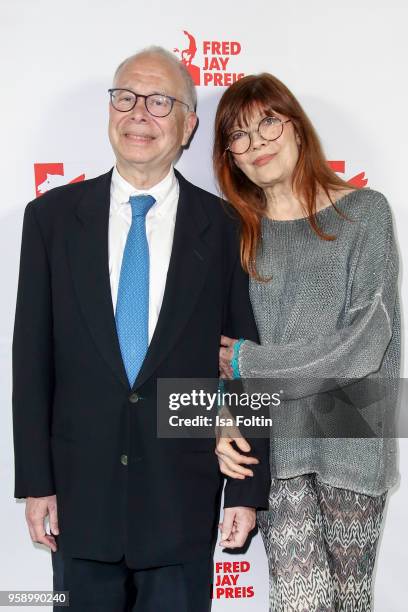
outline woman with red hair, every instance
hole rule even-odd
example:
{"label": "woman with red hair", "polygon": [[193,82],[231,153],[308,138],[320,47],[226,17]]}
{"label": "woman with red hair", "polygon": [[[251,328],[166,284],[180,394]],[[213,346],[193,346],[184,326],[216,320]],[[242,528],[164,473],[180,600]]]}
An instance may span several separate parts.
{"label": "woman with red hair", "polygon": [[[390,209],[384,195],[372,190],[351,188],[328,167],[316,132],[298,101],[283,83],[268,73],[243,77],[223,93],[215,119],[214,168],[221,191],[240,217],[241,263],[250,276],[250,295],[260,337],[260,345],[247,340],[221,337],[220,368],[223,378],[264,379],[288,380],[288,397],[274,413],[274,423],[270,436],[272,481],[268,512],[258,512],[258,523],[268,556],[270,575],[270,609],[274,612],[370,611],[373,569],[387,491],[397,481],[396,442],[387,432],[387,411],[392,410],[395,396],[378,392],[368,400],[353,382],[362,380],[372,392],[373,384],[398,379],[400,363],[400,319],[397,290],[398,262]],[[330,401],[347,411],[353,389],[357,389],[358,421],[370,422],[369,433],[358,428],[351,438],[332,431],[327,437],[312,437],[308,424],[328,397],[320,391],[330,391]],[[216,446],[222,472],[230,478],[250,478],[257,460],[248,455],[250,448],[244,438],[223,436]]]}

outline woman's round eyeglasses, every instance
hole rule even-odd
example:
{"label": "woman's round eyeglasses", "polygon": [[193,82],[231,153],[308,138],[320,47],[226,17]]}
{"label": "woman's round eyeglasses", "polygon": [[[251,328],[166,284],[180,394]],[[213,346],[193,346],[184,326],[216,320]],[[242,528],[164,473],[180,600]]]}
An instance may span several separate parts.
{"label": "woman's round eyeglasses", "polygon": [[226,149],[227,150],[234,154],[239,155],[247,152],[251,146],[252,140],[252,133],[258,133],[264,140],[271,141],[277,140],[282,135],[285,124],[291,121],[291,119],[283,121],[276,117],[272,116],[267,116],[260,121],[256,130],[250,132],[243,130],[237,130],[231,133],[228,137],[228,143]]}

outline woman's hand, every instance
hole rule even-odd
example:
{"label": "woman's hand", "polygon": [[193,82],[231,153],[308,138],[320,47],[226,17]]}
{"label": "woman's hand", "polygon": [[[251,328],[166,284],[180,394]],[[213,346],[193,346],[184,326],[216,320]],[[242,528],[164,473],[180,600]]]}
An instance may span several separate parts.
{"label": "woman's hand", "polygon": [[233,371],[231,366],[231,362],[233,357],[233,351],[235,343],[239,340],[230,338],[226,336],[221,336],[221,344],[219,356],[219,360],[220,378],[231,379],[233,378]]}
{"label": "woman's hand", "polygon": [[[244,452],[248,452],[252,449],[249,444],[241,435],[238,427],[234,426],[219,427],[217,438],[217,443],[215,451],[218,459],[220,470],[224,475],[237,479],[244,479],[248,476],[253,477],[253,471],[243,466],[258,464],[258,459],[241,454],[232,447],[233,441],[239,449]],[[219,415],[228,418],[234,418],[224,406]]]}

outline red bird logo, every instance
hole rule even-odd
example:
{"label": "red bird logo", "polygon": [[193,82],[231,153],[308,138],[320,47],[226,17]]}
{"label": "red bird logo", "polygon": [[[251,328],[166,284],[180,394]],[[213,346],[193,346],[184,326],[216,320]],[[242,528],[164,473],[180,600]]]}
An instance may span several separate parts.
{"label": "red bird logo", "polygon": [[64,184],[77,182],[85,180],[85,174],[81,174],[75,177],[69,179],[69,178],[65,176],[63,163],[35,163],[34,168],[36,195],[38,197],[53,188]]}
{"label": "red bird logo", "polygon": [[[346,179],[349,184],[354,187],[358,188],[362,188],[366,186],[369,180],[365,176],[365,172],[363,171],[349,179]],[[344,174],[345,172],[345,166],[346,164],[344,160],[338,160],[336,161],[328,161],[328,164],[334,172]]]}

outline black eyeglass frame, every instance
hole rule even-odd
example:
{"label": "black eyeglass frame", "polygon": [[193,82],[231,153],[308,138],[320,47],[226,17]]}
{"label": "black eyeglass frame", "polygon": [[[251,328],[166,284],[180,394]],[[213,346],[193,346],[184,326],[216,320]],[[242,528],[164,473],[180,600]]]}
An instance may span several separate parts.
{"label": "black eyeglass frame", "polygon": [[[262,118],[259,122],[256,130],[253,130],[260,135],[262,139],[271,142],[277,140],[282,135],[284,128],[285,124],[292,121],[291,119],[286,119],[288,120],[283,121],[276,117],[271,116],[267,116]],[[279,120],[281,126],[281,130],[280,134],[276,137],[272,139],[265,138],[259,131],[259,128],[262,122],[269,118],[274,118]],[[234,155],[241,155],[247,152],[251,147],[252,143],[252,139],[251,134],[254,132],[248,132],[244,130],[236,130],[229,135],[228,140],[230,140],[234,133],[242,132],[248,135],[249,139],[249,144],[246,150],[240,153],[236,153],[230,150],[230,144],[225,148],[225,152],[228,151]]]}
{"label": "black eyeglass frame", "polygon": [[[190,112],[190,106],[186,103],[174,97],[158,92],[146,95],[140,94],[128,89],[124,88],[112,88],[107,90],[110,95],[110,101],[114,109],[120,112],[128,112],[132,110],[136,106],[138,98],[144,98],[145,108],[152,116],[161,118],[166,117],[172,112],[173,108],[175,102],[185,105]],[[147,99],[154,96],[161,96],[170,100],[171,102],[171,106],[169,112],[164,115],[156,115],[150,111],[147,105]],[[119,109],[114,105],[113,100],[113,96],[116,91],[124,91],[130,93],[135,96],[135,100],[133,106],[126,110]]]}

